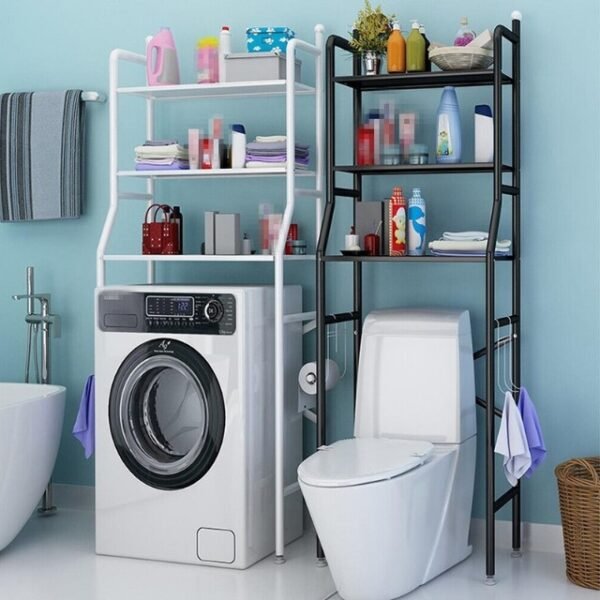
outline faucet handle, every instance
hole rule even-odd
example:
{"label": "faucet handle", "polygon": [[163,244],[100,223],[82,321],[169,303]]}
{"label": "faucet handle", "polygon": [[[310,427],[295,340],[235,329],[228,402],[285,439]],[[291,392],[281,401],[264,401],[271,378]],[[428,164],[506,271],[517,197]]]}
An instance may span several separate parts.
{"label": "faucet handle", "polygon": [[37,299],[41,302],[45,302],[49,304],[51,298],[51,294],[19,294],[17,295],[13,295],[12,298],[13,300],[32,299]]}

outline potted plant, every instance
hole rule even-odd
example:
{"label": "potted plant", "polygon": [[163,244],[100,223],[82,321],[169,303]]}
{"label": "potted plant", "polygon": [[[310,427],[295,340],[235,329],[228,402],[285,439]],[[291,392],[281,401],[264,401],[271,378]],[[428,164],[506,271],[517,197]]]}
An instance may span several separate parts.
{"label": "potted plant", "polygon": [[354,26],[353,36],[350,42],[351,46],[362,55],[364,68],[366,75],[378,74],[381,66],[381,57],[385,54],[388,40],[391,29],[391,23],[395,16],[388,16],[383,13],[380,4],[373,8],[369,0],[365,0],[365,4],[358,14]]}

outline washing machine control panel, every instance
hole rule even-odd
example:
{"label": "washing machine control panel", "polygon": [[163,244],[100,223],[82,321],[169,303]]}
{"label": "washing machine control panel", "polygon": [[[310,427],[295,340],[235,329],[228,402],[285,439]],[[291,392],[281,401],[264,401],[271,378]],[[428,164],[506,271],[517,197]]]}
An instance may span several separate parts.
{"label": "washing machine control panel", "polygon": [[235,297],[231,294],[161,294],[130,292],[111,292],[100,294],[98,308],[99,327],[102,331],[110,331],[158,333],[181,333],[215,335],[232,335],[236,328],[236,310]]}

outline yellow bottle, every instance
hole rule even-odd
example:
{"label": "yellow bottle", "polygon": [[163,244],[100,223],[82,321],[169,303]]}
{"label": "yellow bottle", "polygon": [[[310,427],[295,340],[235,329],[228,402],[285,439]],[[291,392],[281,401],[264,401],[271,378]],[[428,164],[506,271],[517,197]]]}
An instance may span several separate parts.
{"label": "yellow bottle", "polygon": [[412,30],[407,39],[406,48],[406,53],[407,71],[412,72],[421,72],[425,71],[425,60],[426,44],[424,39],[419,30],[419,24],[415,20],[412,25]]}
{"label": "yellow bottle", "polygon": [[400,29],[399,23],[395,22],[387,43],[387,67],[388,73],[402,73],[406,71],[406,43]]}

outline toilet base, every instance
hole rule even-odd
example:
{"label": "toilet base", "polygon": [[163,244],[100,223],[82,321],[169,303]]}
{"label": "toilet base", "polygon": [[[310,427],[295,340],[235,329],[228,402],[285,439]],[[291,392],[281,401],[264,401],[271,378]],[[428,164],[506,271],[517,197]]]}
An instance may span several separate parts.
{"label": "toilet base", "polygon": [[404,595],[434,578],[469,556],[472,552],[468,541],[474,481],[476,436],[459,445],[438,445],[432,458],[421,466],[394,478],[364,485],[333,488],[321,488],[300,482],[307,505],[325,552],[338,593],[345,600],[391,600]]}

